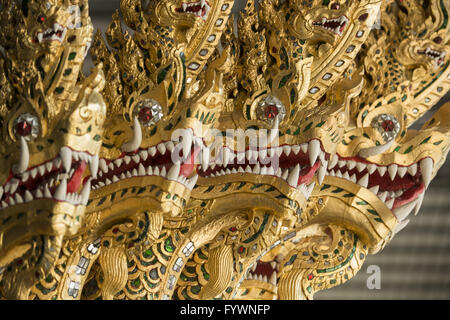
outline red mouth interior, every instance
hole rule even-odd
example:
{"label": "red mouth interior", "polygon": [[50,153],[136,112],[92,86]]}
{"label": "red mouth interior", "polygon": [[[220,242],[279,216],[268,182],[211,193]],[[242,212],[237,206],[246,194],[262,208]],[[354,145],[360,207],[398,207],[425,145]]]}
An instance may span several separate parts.
{"label": "red mouth interior", "polygon": [[199,10],[203,10],[202,11],[201,15],[204,16],[206,15],[206,6],[204,6],[202,7],[200,3],[193,6],[189,7],[186,8],[186,11],[184,11],[182,7],[176,8],[175,11],[181,13],[189,13],[196,14]]}

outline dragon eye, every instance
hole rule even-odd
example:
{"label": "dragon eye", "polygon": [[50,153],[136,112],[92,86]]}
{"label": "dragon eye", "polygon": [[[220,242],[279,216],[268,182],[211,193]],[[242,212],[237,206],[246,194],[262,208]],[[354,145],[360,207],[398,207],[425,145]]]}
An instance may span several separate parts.
{"label": "dragon eye", "polygon": [[340,4],[335,2],[335,3],[332,4],[330,8],[333,10],[339,10],[340,8]]}
{"label": "dragon eye", "polygon": [[138,103],[135,109],[135,116],[137,116],[142,125],[149,127],[155,124],[162,119],[163,115],[162,106],[155,100],[151,99],[147,99]]}
{"label": "dragon eye", "polygon": [[45,22],[46,18],[45,17],[41,15],[41,16],[38,17],[37,20],[40,24],[41,23]]}
{"label": "dragon eye", "polygon": [[34,139],[39,136],[40,130],[39,119],[35,116],[27,113],[21,115],[15,120],[13,128],[13,132],[16,138],[23,137],[29,141]]}
{"label": "dragon eye", "polygon": [[394,139],[398,134],[400,130],[400,125],[398,121],[394,116],[386,114],[381,114],[372,121],[372,126],[378,130],[381,134],[386,143]]}
{"label": "dragon eye", "polygon": [[438,36],[439,37],[434,38],[433,41],[438,44],[441,44],[442,42],[442,38]]}
{"label": "dragon eye", "polygon": [[284,118],[286,113],[285,108],[283,104],[280,100],[273,96],[269,96],[262,100],[259,104],[256,110],[256,115],[259,120],[265,121],[271,123],[274,121],[278,115],[280,123]]}

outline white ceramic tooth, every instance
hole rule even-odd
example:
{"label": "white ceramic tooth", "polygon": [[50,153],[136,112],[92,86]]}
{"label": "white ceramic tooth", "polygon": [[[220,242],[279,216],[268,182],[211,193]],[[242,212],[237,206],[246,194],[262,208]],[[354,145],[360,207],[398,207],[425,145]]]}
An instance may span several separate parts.
{"label": "white ceramic tooth", "polygon": [[367,170],[370,175],[374,173],[377,168],[378,167],[374,164],[371,164],[367,165]]}
{"label": "white ceramic tooth", "polygon": [[67,192],[67,179],[62,179],[55,192],[54,197],[56,200],[65,201]]}
{"label": "white ceramic tooth", "polygon": [[295,154],[293,155],[297,155],[300,151],[301,147],[299,145],[295,145],[293,146],[292,147],[292,152]]}
{"label": "white ceramic tooth", "polygon": [[420,161],[420,166],[422,178],[424,182],[425,186],[427,189],[431,181],[433,169],[433,160],[430,158],[428,157]]}
{"label": "white ceramic tooth", "polygon": [[175,147],[173,142],[172,141],[168,141],[167,143],[166,141],[166,149],[170,152],[172,152],[174,148]]}
{"label": "white ceramic tooth", "polygon": [[331,159],[328,166],[328,169],[332,169],[338,164],[339,160],[338,156],[335,154]]}
{"label": "white ceramic tooth", "polygon": [[357,167],[358,172],[362,172],[365,168],[366,170],[367,164],[361,162],[357,162],[356,165],[356,169]]}
{"label": "white ceramic tooth", "polygon": [[20,174],[21,173],[25,172],[28,167],[29,163],[29,151],[27,142],[24,137],[21,137],[20,142],[20,146],[21,150],[19,162],[15,167],[14,165],[14,173]]}
{"label": "white ceramic tooth", "polygon": [[375,185],[377,186],[374,186],[368,189],[370,190],[370,191],[376,195],[378,194],[379,189],[379,185]]}
{"label": "white ceramic tooth", "polygon": [[241,152],[237,154],[237,164],[244,164],[245,162],[245,152]]}
{"label": "white ceramic tooth", "polygon": [[336,177],[340,178],[344,177],[343,176],[340,170],[337,170],[336,173]]}
{"label": "white ceramic tooth", "polygon": [[267,167],[263,166],[261,169],[260,174],[263,175],[267,175]]}
{"label": "white ceramic tooth", "polygon": [[360,150],[359,152],[359,156],[360,156],[363,158],[369,158],[369,157],[384,153],[385,152],[391,148],[395,141],[395,139],[393,139],[387,143],[383,145],[366,148]]}
{"label": "white ceramic tooth", "polygon": [[160,154],[164,155],[166,151],[166,148],[164,143],[161,143],[157,145],[157,150],[158,150]]}
{"label": "white ceramic tooth", "polygon": [[131,157],[126,155],[126,156],[123,157],[123,160],[126,165],[128,165],[131,161]]}
{"label": "white ceramic tooth", "polygon": [[314,182],[312,183],[308,186],[306,188],[306,193],[305,195],[308,200],[311,195],[315,186],[315,182]]}
{"label": "white ceramic tooth", "polygon": [[105,181],[105,185],[110,185],[112,183],[110,179],[107,178]]}
{"label": "white ceramic tooth", "polygon": [[186,134],[183,135],[182,144],[183,157],[186,158],[190,155],[192,144],[193,139],[193,135],[192,130],[188,129]]}
{"label": "white ceramic tooth", "polygon": [[140,158],[141,156],[142,161],[146,161],[148,157],[148,152],[145,150],[141,150],[139,153]]}
{"label": "white ceramic tooth", "polygon": [[126,176],[124,172],[122,172],[119,177],[121,180],[127,179],[126,178]]}
{"label": "white ceramic tooth", "polygon": [[146,170],[147,175],[151,176],[152,174],[153,176],[153,170],[151,166],[150,165],[147,169],[147,172]]}
{"label": "white ceramic tooth", "polygon": [[274,175],[275,173],[273,167],[268,167],[267,170],[267,175]]}
{"label": "white ceramic tooth", "polygon": [[299,176],[300,171],[300,167],[298,163],[294,168],[289,174],[287,181],[292,187],[297,187]]}
{"label": "white ceramic tooth", "polygon": [[383,177],[387,170],[387,167],[385,166],[378,166],[377,169],[379,173],[380,176]]}
{"label": "white ceramic tooth", "polygon": [[388,169],[389,175],[392,182],[394,180],[396,175],[397,175],[398,167],[398,165],[394,164],[393,164],[388,167]]}
{"label": "white ceramic tooth", "polygon": [[37,176],[37,172],[38,172],[37,168],[33,168],[35,169],[30,170],[30,174],[33,179]]}
{"label": "white ceramic tooth", "polygon": [[146,175],[146,171],[143,165],[141,164],[143,163],[140,163],[138,168],[138,172],[139,176],[144,176]]}
{"label": "white ceramic tooth", "polygon": [[138,149],[140,146],[142,142],[142,131],[141,126],[137,117],[138,116],[134,116],[133,121],[133,136],[130,141],[127,142],[122,145],[121,150],[124,152],[132,152]]}
{"label": "white ceramic tooth", "polygon": [[300,145],[302,151],[305,155],[308,151],[308,144],[306,143],[304,143]]}
{"label": "white ceramic tooth", "polygon": [[10,187],[9,191],[11,194],[15,192],[16,191],[20,181],[18,179],[12,178],[14,179],[11,179],[10,183]]}
{"label": "white ceramic tooth", "polygon": [[327,172],[326,166],[322,165],[321,165],[318,171],[318,182],[320,186],[322,184],[324,179]]}
{"label": "white ceramic tooth", "polygon": [[319,141],[315,139],[310,141],[308,146],[309,154],[310,165],[313,166],[317,160],[318,157],[321,151],[321,145]]}
{"label": "white ceramic tooth", "polygon": [[395,227],[394,231],[394,235],[398,233],[403,229],[409,224],[410,220],[408,219],[409,220],[405,220],[401,222]]}
{"label": "white ceramic tooth", "polygon": [[11,207],[12,206],[16,205],[16,203],[14,199],[12,198],[14,197],[9,197],[9,199],[8,203]]}
{"label": "white ceramic tooth", "polygon": [[275,270],[277,265],[278,264],[274,261],[273,260],[270,264],[272,269],[274,269]]}
{"label": "white ceramic tooth", "polygon": [[88,202],[91,188],[91,179],[89,179],[84,186],[80,194],[80,196],[81,198],[79,202],[81,202],[82,205],[86,206]]}
{"label": "white ceramic tooth", "polygon": [[114,163],[116,167],[120,167],[122,165],[123,161],[123,159],[121,158],[117,159],[114,161]]}
{"label": "white ceramic tooth", "polygon": [[368,186],[369,180],[369,175],[367,172],[366,175],[365,175],[360,179],[359,179],[357,183],[361,186],[365,188],[369,187]]}
{"label": "white ceramic tooth", "polygon": [[95,179],[97,176],[99,165],[99,159],[98,155],[95,155],[91,157],[91,161],[89,163],[90,170],[91,174],[91,176]]}
{"label": "white ceramic tooth", "polygon": [[273,272],[269,280],[270,284],[274,285],[272,286],[277,286],[277,272],[275,272],[277,271]]}
{"label": "white ceramic tooth", "polygon": [[341,160],[337,162],[339,163],[338,164],[339,168],[341,168],[345,166],[346,166],[346,161],[345,160]]}
{"label": "white ceramic tooth", "polygon": [[414,164],[408,167],[408,169],[407,169],[409,174],[413,177],[417,174],[417,171],[418,167],[417,163],[414,163]]}
{"label": "white ceramic tooth", "polygon": [[45,174],[45,165],[41,165],[38,167],[38,171],[40,175],[40,176],[44,176]]}
{"label": "white ceramic tooth", "polygon": [[46,186],[45,184],[44,191],[44,196],[47,198],[52,198],[51,192],[50,191],[47,184]]}
{"label": "white ceramic tooth", "polygon": [[395,201],[395,198],[391,198],[390,200],[386,202],[387,207],[390,209],[392,209],[393,206]]}
{"label": "white ceramic tooth", "polygon": [[382,202],[385,202],[388,195],[388,192],[386,191],[383,192],[378,195],[378,196]]}
{"label": "white ceramic tooth", "polygon": [[51,171],[53,168],[53,162],[50,161],[45,164],[46,170],[47,172],[51,172]]}
{"label": "white ceramic tooth", "polygon": [[280,167],[279,167],[275,175],[278,177],[281,177],[282,173],[282,171]]}
{"label": "white ceramic tooth", "polygon": [[0,188],[0,201],[4,193],[4,189],[1,185]]}
{"label": "white ceramic tooth", "polygon": [[393,211],[394,214],[400,222],[406,219],[415,207],[417,203],[417,200],[414,201],[397,208],[394,210]]}
{"label": "white ceramic tooth", "polygon": [[336,174],[334,170],[331,170],[329,174],[331,176],[335,176]]}
{"label": "white ceramic tooth", "polygon": [[248,164],[245,169],[245,172],[248,173],[252,173],[252,170],[250,166]]}
{"label": "white ceramic tooth", "polygon": [[149,149],[148,147],[148,152],[151,157],[154,157],[156,155],[156,151],[157,151],[156,147],[150,147]]}
{"label": "white ceramic tooth", "polygon": [[287,169],[285,169],[282,174],[282,179],[287,180],[287,179],[289,175],[289,170]]}
{"label": "white ceramic tooth", "polygon": [[417,215],[420,210],[424,197],[424,193],[421,193],[418,197],[414,211],[414,215]]}
{"label": "white ceramic tooth", "polygon": [[405,175],[407,171],[407,167],[399,166],[397,172],[398,176],[401,178],[403,178]]}
{"label": "white ceramic tooth", "polygon": [[160,176],[165,177],[166,177],[167,173],[166,168],[163,166],[160,171]]}
{"label": "white ceramic tooth", "polygon": [[239,167],[237,171],[239,172],[237,173],[245,173],[244,169],[242,168],[244,167]]}
{"label": "white ceramic tooth", "polygon": [[43,198],[43,194],[41,190],[42,189],[37,189],[36,193],[36,197],[35,195],[36,199],[38,199]]}
{"label": "white ceramic tooth", "polygon": [[18,204],[22,204],[24,202],[22,197],[21,197],[19,193],[16,193],[15,196],[15,202]]}
{"label": "white ceramic tooth", "polygon": [[288,156],[289,156],[292,150],[291,146],[286,145],[285,144],[282,148],[285,155]]}
{"label": "white ceramic tooth", "polygon": [[342,178],[348,180],[350,180],[350,176],[349,176],[348,172],[344,172],[342,175]]}
{"label": "white ceramic tooth", "polygon": [[397,190],[395,193],[395,197],[397,198],[403,195],[404,191],[402,190]]}
{"label": "white ceramic tooth", "polygon": [[140,163],[140,158],[139,154],[136,154],[132,156],[133,161],[137,164],[138,163]]}
{"label": "white ceramic tooth", "polygon": [[204,147],[202,150],[202,167],[203,171],[206,171],[208,168],[210,157],[210,149],[208,147]]}
{"label": "white ceramic tooth", "polygon": [[67,147],[63,147],[60,151],[60,156],[62,161],[62,165],[65,171],[68,172],[69,172],[70,168],[71,168],[72,158],[73,153],[71,149]]}
{"label": "white ceramic tooth", "polygon": [[177,180],[178,177],[180,172],[180,164],[181,163],[177,162],[170,168],[168,173],[167,175],[167,179],[170,180]]}
{"label": "white ceramic tooth", "polygon": [[253,168],[252,172],[255,174],[259,174],[261,169],[259,163],[256,163],[256,164]]}
{"label": "white ceramic tooth", "polygon": [[357,178],[356,174],[352,174],[354,175],[350,176],[350,181],[351,181],[356,184],[357,182]]}
{"label": "white ceramic tooth", "polygon": [[113,175],[112,180],[113,184],[114,183],[119,181],[119,178],[115,175]]}
{"label": "white ceramic tooth", "polygon": [[356,161],[350,160],[347,161],[347,166],[348,170],[351,170],[356,167],[356,163],[357,165]]}
{"label": "white ceramic tooth", "polygon": [[33,197],[31,193],[27,190],[26,190],[24,195],[25,197],[25,202],[29,202],[33,200]]}
{"label": "white ceramic tooth", "polygon": [[198,175],[194,175],[196,176],[191,177],[188,182],[187,186],[191,191],[195,186],[196,184],[198,179]]}
{"label": "white ceramic tooth", "polygon": [[100,159],[99,162],[99,166],[102,171],[102,172],[106,173],[108,171],[108,167],[105,160],[104,159]]}

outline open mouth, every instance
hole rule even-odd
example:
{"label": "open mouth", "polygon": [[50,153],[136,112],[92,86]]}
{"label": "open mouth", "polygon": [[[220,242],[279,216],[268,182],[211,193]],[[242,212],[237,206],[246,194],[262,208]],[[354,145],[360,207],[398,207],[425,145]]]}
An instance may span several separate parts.
{"label": "open mouth", "polygon": [[437,67],[441,66],[444,62],[446,53],[444,52],[432,50],[431,48],[427,47],[426,50],[418,50],[418,54],[424,55],[434,60],[436,64]]}
{"label": "open mouth", "polygon": [[202,1],[186,3],[182,3],[181,7],[177,8],[175,12],[193,14],[205,20],[207,19],[209,12],[211,8],[207,2],[205,1],[207,0],[200,0]]}
{"label": "open mouth", "polygon": [[[385,203],[389,209],[394,211],[414,202],[422,197],[426,186],[428,185],[431,179],[431,173],[433,169],[433,161],[429,158],[425,158],[409,166],[401,166],[394,164],[387,166],[378,165],[364,161],[358,158],[339,158],[335,156],[328,169],[328,175],[348,180],[370,190],[373,193],[377,195],[379,199]],[[420,205],[421,201],[417,201],[417,205]]]}
{"label": "open mouth", "polygon": [[247,274],[244,276],[244,280],[255,280],[265,282],[270,284],[276,287],[277,285],[277,273],[279,270],[279,263],[275,261],[269,262],[265,262],[259,261],[254,263],[252,267],[248,270]]}
{"label": "open mouth", "polygon": [[52,28],[48,28],[46,31],[42,32],[38,32],[36,36],[33,40],[34,43],[41,43],[44,41],[58,41],[62,43],[64,39],[67,32],[67,28],[57,23],[55,23]]}
{"label": "open mouth", "polygon": [[[323,180],[326,173],[326,163],[329,156],[321,148],[321,144],[319,140],[314,139],[308,143],[304,143],[300,145],[285,145],[278,147],[272,147],[267,149],[251,150],[249,149],[244,152],[235,152],[227,148],[222,149],[225,156],[217,157],[216,160],[209,164],[209,168],[199,169],[199,176],[207,178],[219,177],[224,175],[249,173],[259,175],[275,176],[284,180],[292,187],[296,188],[304,194],[306,198],[310,198],[315,183],[311,183],[317,171],[319,181]],[[277,162],[272,161],[276,158]]]}
{"label": "open mouth", "polygon": [[[124,153],[118,158],[114,160],[100,159],[99,164],[99,171],[98,178],[92,181],[93,190],[99,188],[109,185],[118,181],[135,177],[160,176],[168,180],[175,181],[192,190],[197,181],[198,175],[191,176],[195,168],[195,159],[203,145],[202,139],[196,138],[187,147],[183,146],[186,152],[177,149],[176,142],[170,141],[162,142],[157,145],[144,149],[138,149],[134,154]],[[176,163],[173,162],[172,157],[173,152],[180,152],[179,157],[180,161]],[[183,158],[182,154],[186,154]]]}
{"label": "open mouth", "polygon": [[98,165],[98,158],[87,153],[74,151],[67,147],[63,147],[56,158],[40,165],[29,169],[23,173],[13,177],[6,182],[5,185],[0,187],[0,210],[16,205],[30,202],[34,200],[43,199],[50,199],[59,202],[66,202],[75,205],[86,205],[88,201],[90,192],[91,185],[88,179],[80,192],[78,192],[82,184],[82,180],[88,164],[89,165],[92,176],[96,176]]}
{"label": "open mouth", "polygon": [[347,17],[345,16],[341,16],[341,17],[333,19],[328,19],[324,17],[320,21],[316,21],[312,22],[313,26],[320,27],[327,30],[332,32],[337,35],[341,36],[347,25],[349,21]]}

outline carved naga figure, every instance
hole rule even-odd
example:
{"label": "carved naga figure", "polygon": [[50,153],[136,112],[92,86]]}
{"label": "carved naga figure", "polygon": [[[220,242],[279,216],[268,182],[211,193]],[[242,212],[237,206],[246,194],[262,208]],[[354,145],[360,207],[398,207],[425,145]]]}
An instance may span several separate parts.
{"label": "carved naga figure", "polygon": [[73,235],[80,229],[91,188],[89,178],[96,175],[106,110],[101,93],[104,83],[103,74],[99,68],[93,70],[92,75],[85,79],[80,78],[80,70],[91,40],[92,27],[88,14],[87,1],[50,1],[1,1],[0,26],[0,45],[3,49],[0,54],[0,108],[1,134],[0,157],[0,218],[2,222],[0,232],[0,277],[2,277],[0,291],[2,297],[26,299],[32,285],[51,271],[60,253],[64,236]]}

